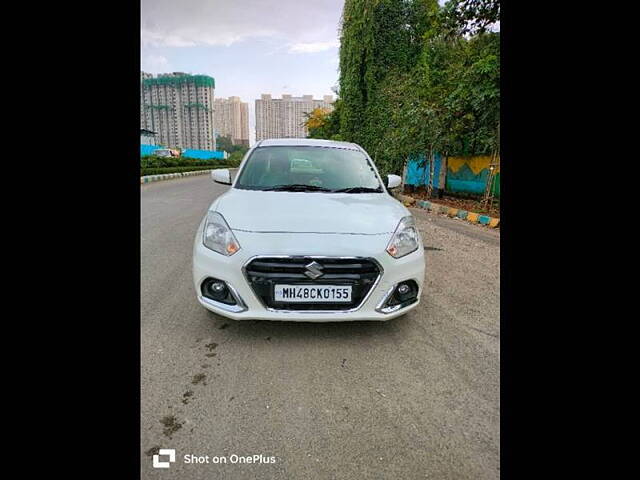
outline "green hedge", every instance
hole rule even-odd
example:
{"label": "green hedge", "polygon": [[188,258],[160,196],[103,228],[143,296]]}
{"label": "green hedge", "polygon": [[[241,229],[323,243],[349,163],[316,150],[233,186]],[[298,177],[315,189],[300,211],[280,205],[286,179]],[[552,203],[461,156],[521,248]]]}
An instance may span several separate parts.
{"label": "green hedge", "polygon": [[155,169],[173,167],[186,167],[190,168],[199,167],[220,168],[226,166],[235,167],[239,166],[243,156],[232,156],[227,159],[208,159],[210,160],[188,158],[184,157],[161,157],[153,156],[141,157],[140,164],[141,169]]}
{"label": "green hedge", "polygon": [[141,168],[154,168],[177,167],[185,167],[210,166],[214,168],[218,165],[228,163],[224,160],[218,159],[205,160],[201,159],[194,159],[183,157],[165,157],[150,156],[146,157],[141,157],[140,164]]}
{"label": "green hedge", "polygon": [[151,168],[141,168],[141,176],[152,175],[175,173],[193,171],[212,169],[219,168],[231,168],[233,166],[219,163],[214,166],[193,166],[173,167]]}

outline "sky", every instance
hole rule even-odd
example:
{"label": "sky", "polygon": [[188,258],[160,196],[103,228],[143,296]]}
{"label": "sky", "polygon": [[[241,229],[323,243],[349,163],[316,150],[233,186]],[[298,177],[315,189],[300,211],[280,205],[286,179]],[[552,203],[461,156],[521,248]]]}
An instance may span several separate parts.
{"label": "sky", "polygon": [[215,98],[237,96],[250,105],[249,126],[251,143],[255,142],[255,101],[263,93],[269,93],[278,99],[283,94],[299,95],[310,94],[317,98],[327,95],[336,95],[332,90],[338,80],[339,22],[345,0],[141,0],[141,70],[155,74],[175,71],[212,76],[215,80]]}
{"label": "sky", "polygon": [[[298,96],[310,94],[317,98],[335,94],[332,89],[338,85],[339,26],[344,0],[141,0],[141,70],[150,73],[182,72],[212,76],[215,80],[215,98],[238,96],[249,105],[250,144],[255,142],[255,101],[263,93],[270,93],[275,98],[280,98],[283,93]],[[442,6],[446,0],[438,0]]]}

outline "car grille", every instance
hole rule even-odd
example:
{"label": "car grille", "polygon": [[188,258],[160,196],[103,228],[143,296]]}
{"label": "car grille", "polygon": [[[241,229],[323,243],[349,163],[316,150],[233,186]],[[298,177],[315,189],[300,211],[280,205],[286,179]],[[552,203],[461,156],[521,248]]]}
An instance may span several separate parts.
{"label": "car grille", "polygon": [[[374,260],[365,258],[329,258],[307,257],[299,257],[262,257],[254,259],[245,266],[245,275],[254,292],[266,307],[278,310],[306,311],[311,310],[350,310],[359,306],[373,287],[382,271]],[[273,298],[273,292],[275,284],[312,285],[352,285],[352,301],[348,303],[336,303],[312,302],[306,303],[276,302]],[[313,261],[319,263],[322,267],[323,276],[312,281],[305,274],[307,265]]]}

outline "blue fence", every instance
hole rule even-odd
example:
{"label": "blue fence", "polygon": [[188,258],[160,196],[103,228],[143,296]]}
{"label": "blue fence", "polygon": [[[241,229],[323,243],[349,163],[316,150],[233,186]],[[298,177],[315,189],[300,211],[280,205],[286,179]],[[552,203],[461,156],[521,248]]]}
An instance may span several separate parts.
{"label": "blue fence", "polygon": [[[405,184],[416,186],[428,185],[431,166],[430,168],[430,161],[426,159],[425,154],[411,157],[410,158],[407,164],[407,169],[405,179]],[[444,188],[444,175],[440,175],[445,173],[442,167],[442,158],[440,154],[436,153],[435,155],[434,168],[434,178],[432,184],[434,188]]]}
{"label": "blue fence", "polygon": [[[221,160],[225,158],[225,151],[213,151],[190,149],[185,149],[182,153],[182,157],[197,159],[219,159]],[[158,145],[141,144],[140,154],[142,158],[143,157],[152,155],[155,150],[164,148]]]}
{"label": "blue fence", "polygon": [[[443,158],[436,153],[434,164],[434,177],[432,185],[436,189],[441,189],[447,192],[481,195],[485,192],[487,183],[491,170],[493,170],[492,190],[495,197],[500,197],[500,172],[499,157],[496,159],[489,156],[447,157]],[[425,155],[409,157],[405,175],[405,184],[415,187],[425,186],[429,185],[430,162],[425,160]]]}
{"label": "blue fence", "polygon": [[210,151],[204,150],[186,149],[182,152],[182,156],[185,157],[197,159],[224,159],[225,151]]}
{"label": "blue fence", "polygon": [[141,147],[140,154],[141,152],[141,157],[152,155],[153,151],[163,147],[161,147],[157,145],[141,144],[140,147]]}

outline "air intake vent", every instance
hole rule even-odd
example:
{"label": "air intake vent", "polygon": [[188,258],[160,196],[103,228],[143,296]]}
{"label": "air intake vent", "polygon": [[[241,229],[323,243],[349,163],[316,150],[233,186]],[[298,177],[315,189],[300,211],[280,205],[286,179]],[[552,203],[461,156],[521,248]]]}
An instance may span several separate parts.
{"label": "air intake vent", "polygon": [[[245,266],[245,275],[255,294],[266,307],[277,310],[306,311],[313,310],[332,311],[343,311],[358,308],[369,293],[381,274],[381,269],[373,259],[363,258],[330,258],[308,257],[258,257]],[[352,287],[352,301],[348,303],[291,303],[275,301],[273,292],[275,284],[300,285],[347,285]],[[321,272],[320,276],[316,275]]]}

